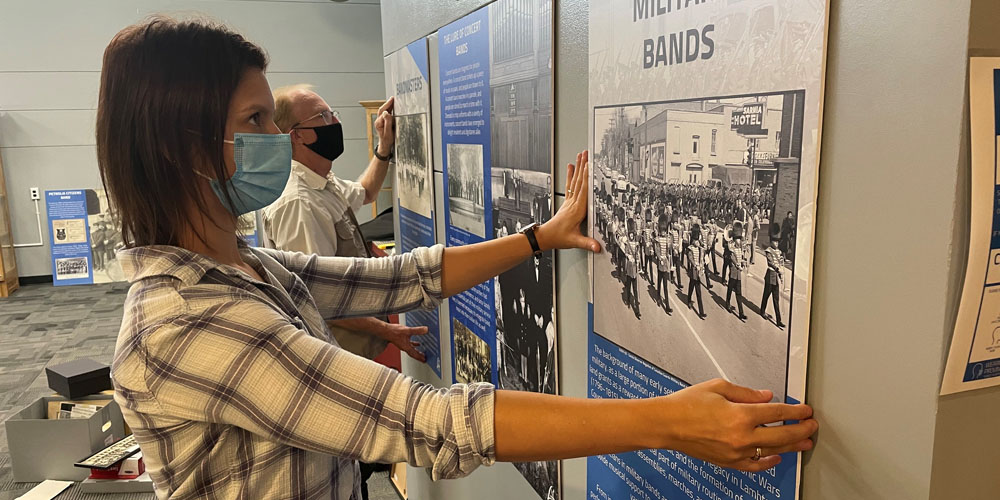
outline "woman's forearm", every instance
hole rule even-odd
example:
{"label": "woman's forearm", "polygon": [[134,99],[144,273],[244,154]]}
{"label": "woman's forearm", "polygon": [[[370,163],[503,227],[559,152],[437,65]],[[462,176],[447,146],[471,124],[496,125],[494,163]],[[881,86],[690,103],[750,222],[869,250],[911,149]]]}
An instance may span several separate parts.
{"label": "woman's forearm", "polygon": [[603,454],[623,452],[662,446],[664,440],[655,439],[657,431],[642,420],[652,413],[651,400],[622,400],[582,399],[527,392],[497,390],[495,398],[495,443],[497,460],[515,462],[556,460]]}
{"label": "woman's forearm", "polygon": [[[666,396],[644,399],[582,399],[523,392],[495,391],[494,426],[496,458],[501,461],[540,461],[616,453],[649,448],[671,449],[726,467],[757,471],[772,467],[781,461],[779,454],[812,449],[811,437],[818,428],[809,406],[768,403],[773,395],[770,391],[757,391],[717,379],[689,387]],[[765,425],[784,421],[785,425],[771,426]]]}
{"label": "woman's forearm", "polygon": [[[445,248],[442,265],[442,294],[446,298],[462,292],[501,274],[532,256],[533,252],[527,237],[522,234],[516,234],[475,244]],[[551,248],[545,242],[546,226],[541,226],[536,229],[536,237],[543,251]]]}

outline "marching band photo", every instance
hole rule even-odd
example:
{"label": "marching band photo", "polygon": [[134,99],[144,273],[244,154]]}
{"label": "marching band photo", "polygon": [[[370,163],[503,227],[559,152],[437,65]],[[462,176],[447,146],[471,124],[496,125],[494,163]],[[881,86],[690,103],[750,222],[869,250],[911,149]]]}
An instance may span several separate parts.
{"label": "marching band photo", "polygon": [[595,332],[634,352],[691,385],[720,376],[738,383],[771,389],[779,401],[783,400],[795,239],[798,180],[798,153],[790,150],[801,144],[801,128],[782,128],[795,122],[797,92],[778,94],[611,107],[595,109],[594,200],[594,235],[608,251],[594,257]]}

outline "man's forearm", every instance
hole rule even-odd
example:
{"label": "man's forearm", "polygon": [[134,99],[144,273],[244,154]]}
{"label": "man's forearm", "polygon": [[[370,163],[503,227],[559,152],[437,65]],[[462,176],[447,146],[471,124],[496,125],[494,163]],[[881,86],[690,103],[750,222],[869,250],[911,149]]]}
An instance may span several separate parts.
{"label": "man's forearm", "polygon": [[377,157],[373,156],[370,161],[369,165],[358,180],[358,181],[364,188],[366,192],[365,197],[364,204],[369,204],[375,201],[384,182],[388,169],[389,162],[380,160]]}
{"label": "man's forearm", "polygon": [[337,326],[348,330],[364,332],[376,336],[380,338],[384,338],[387,323],[376,318],[372,317],[364,317],[362,318],[341,319],[328,321],[329,325]]}

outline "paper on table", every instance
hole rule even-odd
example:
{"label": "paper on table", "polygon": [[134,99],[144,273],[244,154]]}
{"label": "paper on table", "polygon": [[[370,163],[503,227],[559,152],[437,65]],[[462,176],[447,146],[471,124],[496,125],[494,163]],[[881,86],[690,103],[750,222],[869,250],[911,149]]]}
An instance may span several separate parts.
{"label": "paper on table", "polygon": [[46,480],[33,488],[23,495],[17,498],[17,500],[50,500],[54,498],[71,485],[72,481],[66,481]]}

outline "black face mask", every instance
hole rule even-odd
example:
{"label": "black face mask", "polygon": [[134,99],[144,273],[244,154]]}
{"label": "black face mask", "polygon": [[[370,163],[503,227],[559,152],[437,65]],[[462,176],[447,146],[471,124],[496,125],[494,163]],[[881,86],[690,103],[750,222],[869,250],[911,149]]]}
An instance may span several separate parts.
{"label": "black face mask", "polygon": [[317,140],[310,144],[304,145],[309,149],[328,160],[333,161],[337,159],[344,151],[344,143],[342,126],[339,122],[328,125],[311,128],[317,135]]}

